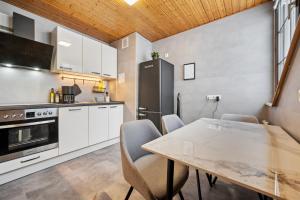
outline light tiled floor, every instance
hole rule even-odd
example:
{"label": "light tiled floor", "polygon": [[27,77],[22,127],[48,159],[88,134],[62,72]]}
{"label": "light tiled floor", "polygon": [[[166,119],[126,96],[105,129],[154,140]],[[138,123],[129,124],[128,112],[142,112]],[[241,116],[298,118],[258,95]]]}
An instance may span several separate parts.
{"label": "light tiled floor", "polygon": [[[14,181],[0,186],[0,200],[88,200],[123,200],[126,194],[129,186],[124,180],[122,175],[119,145],[113,145],[113,146],[91,153],[75,159],[44,170]],[[257,193],[233,185],[218,181],[214,188],[209,188],[206,178],[202,173],[201,179],[203,200],[258,200]],[[197,200],[195,170],[190,169],[190,177],[183,189],[183,194],[186,200]],[[135,190],[129,200],[141,200],[143,199]]]}

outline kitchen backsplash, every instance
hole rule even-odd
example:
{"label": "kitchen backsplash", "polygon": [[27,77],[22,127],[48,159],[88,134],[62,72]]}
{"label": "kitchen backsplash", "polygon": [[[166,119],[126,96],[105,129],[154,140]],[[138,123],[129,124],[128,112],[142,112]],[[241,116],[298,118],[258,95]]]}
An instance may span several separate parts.
{"label": "kitchen backsplash", "polygon": [[[13,104],[36,103],[48,103],[49,92],[51,88],[56,89],[63,85],[73,85],[75,81],[67,79],[62,80],[60,75],[48,72],[34,71],[22,69],[6,68],[0,67],[0,72],[1,76],[0,81],[0,104]],[[82,91],[80,95],[76,96],[76,101],[92,101],[95,97],[102,96],[105,94],[99,93],[93,93],[92,88],[95,84],[95,82],[85,81],[83,85],[82,81],[79,80],[75,82],[78,84]],[[108,90],[109,88],[109,84],[106,84]]]}

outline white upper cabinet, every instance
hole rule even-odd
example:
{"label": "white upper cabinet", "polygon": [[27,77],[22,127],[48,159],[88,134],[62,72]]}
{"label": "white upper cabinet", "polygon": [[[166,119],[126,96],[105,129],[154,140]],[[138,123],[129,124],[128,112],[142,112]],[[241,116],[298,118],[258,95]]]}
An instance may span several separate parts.
{"label": "white upper cabinet", "polygon": [[82,35],[76,33],[61,27],[57,27],[53,34],[53,42],[52,42],[56,47],[56,56],[54,66],[55,70],[61,70],[74,72],[81,73],[83,72],[82,61]]}
{"label": "white upper cabinet", "polygon": [[81,35],[72,31],[61,27],[57,27],[52,34],[52,44],[56,47],[55,52],[53,66],[53,71],[56,72],[64,71],[65,72],[71,72],[83,74],[101,76],[104,78],[114,79],[117,78],[117,49],[87,37]]}
{"label": "white upper cabinet", "polygon": [[105,77],[113,78],[117,78],[117,49],[109,46],[107,45],[102,44],[102,75]]}
{"label": "white upper cabinet", "polygon": [[100,77],[101,73],[101,43],[95,40],[85,37],[83,37],[83,73],[88,74],[99,75]]}

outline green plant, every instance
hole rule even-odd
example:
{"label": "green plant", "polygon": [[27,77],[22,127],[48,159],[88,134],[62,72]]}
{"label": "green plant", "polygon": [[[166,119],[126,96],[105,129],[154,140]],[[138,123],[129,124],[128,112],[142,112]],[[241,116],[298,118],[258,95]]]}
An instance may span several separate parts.
{"label": "green plant", "polygon": [[159,57],[159,52],[155,52],[155,51],[151,53],[152,58],[154,59],[158,59]]}

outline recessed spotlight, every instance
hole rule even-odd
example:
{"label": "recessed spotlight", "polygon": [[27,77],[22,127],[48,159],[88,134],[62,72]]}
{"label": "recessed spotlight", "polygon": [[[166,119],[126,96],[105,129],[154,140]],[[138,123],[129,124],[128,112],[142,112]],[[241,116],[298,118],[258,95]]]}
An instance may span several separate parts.
{"label": "recessed spotlight", "polygon": [[63,41],[59,41],[58,44],[62,46],[67,47],[71,46],[71,43]]}
{"label": "recessed spotlight", "polygon": [[125,0],[125,2],[131,6],[137,2],[139,0]]}

